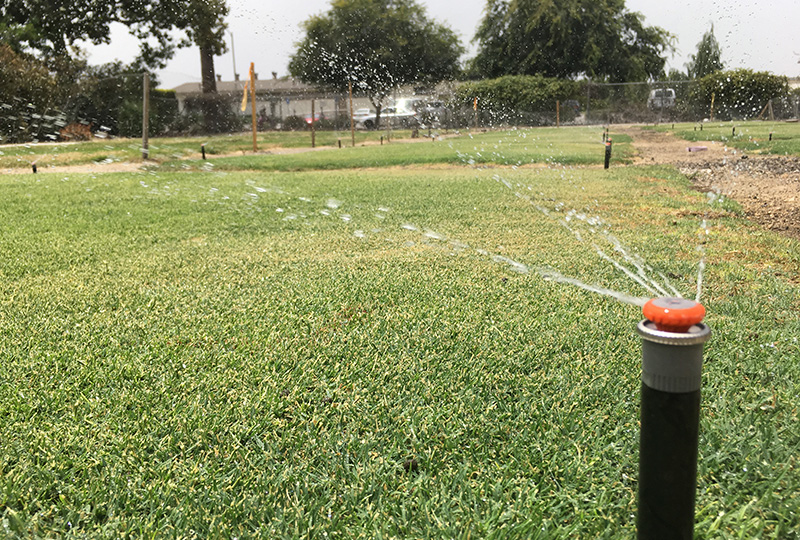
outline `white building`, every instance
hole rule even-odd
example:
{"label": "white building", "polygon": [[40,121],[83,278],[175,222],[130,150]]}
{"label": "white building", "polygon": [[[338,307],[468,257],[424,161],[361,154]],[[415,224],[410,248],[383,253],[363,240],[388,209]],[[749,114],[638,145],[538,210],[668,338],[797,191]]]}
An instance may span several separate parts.
{"label": "white building", "polygon": [[[278,78],[274,72],[272,79],[255,79],[256,107],[257,113],[274,119],[283,120],[289,116],[308,117],[311,113],[311,101],[315,99],[315,113],[326,118],[333,118],[339,115],[348,117],[350,104],[347,94],[321,90],[289,77]],[[240,103],[243,96],[245,80],[224,81],[219,78],[216,84],[218,95],[231,96],[232,106],[240,112]],[[180,112],[185,111],[187,99],[202,96],[202,83],[186,83],[174,88]],[[371,108],[371,102],[363,95],[353,95],[353,109]],[[249,90],[248,91],[248,105],[244,115],[250,115]]]}

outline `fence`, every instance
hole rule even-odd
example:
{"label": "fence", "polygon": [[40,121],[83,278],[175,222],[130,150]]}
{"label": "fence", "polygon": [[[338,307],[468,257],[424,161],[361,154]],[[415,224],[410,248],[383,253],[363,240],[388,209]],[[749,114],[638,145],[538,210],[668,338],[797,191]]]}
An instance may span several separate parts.
{"label": "fence", "polygon": [[[422,96],[414,100],[417,114],[415,122],[396,127],[445,129],[484,128],[511,126],[583,125],[590,124],[696,122],[707,120],[735,120],[758,119],[779,121],[799,118],[800,89],[733,94],[721,87],[717,93],[698,82],[681,80],[646,83],[596,83],[585,81],[576,83],[574,94],[563,100],[543,100],[539,107],[485,105],[479,102],[476,107],[456,104],[454,94]],[[92,80],[90,84],[78,85],[73,93],[54,103],[36,104],[19,97],[0,100],[0,143],[57,141],[119,136],[138,137],[142,136],[142,73],[125,73]],[[174,92],[150,89],[149,136],[190,135],[212,132],[234,133],[250,127],[249,111],[244,115],[238,113],[238,104],[225,96],[187,101],[181,112]],[[274,117],[263,107],[257,114],[259,131],[284,130],[310,130],[309,119],[302,116]],[[335,113],[315,121],[315,129],[348,131],[350,124],[349,111],[336,109]]]}
{"label": "fence", "polygon": [[648,123],[671,122],[699,122],[705,120],[785,120],[798,118],[798,106],[800,102],[800,93],[783,91],[779,92],[755,88],[750,91],[720,87],[715,93],[713,86],[696,81],[679,80],[648,83],[627,83],[587,84],[586,91],[589,111],[586,117],[586,123]]}
{"label": "fence", "polygon": [[782,121],[799,118],[800,89],[779,92],[767,91],[734,92],[721,87],[718,92],[699,81],[670,81],[623,83],[600,83],[582,82],[572,98],[558,102],[551,100],[545,107],[514,109],[497,106],[484,108],[479,105],[478,110],[463,106],[451,112],[449,127],[494,127],[507,125],[532,126],[575,124],[581,125],[592,124],[698,122],[706,120],[767,120]]}
{"label": "fence", "polygon": [[[0,96],[0,143],[42,142],[89,139],[93,137],[111,137],[115,136],[138,137],[142,135],[143,101],[143,73],[120,73],[112,76],[89,77],[72,83],[69,89],[60,88],[30,100],[21,96]],[[149,102],[151,108],[149,131],[151,135],[185,132],[191,122],[187,116],[178,115],[177,101],[173,92],[157,90],[151,84]]]}

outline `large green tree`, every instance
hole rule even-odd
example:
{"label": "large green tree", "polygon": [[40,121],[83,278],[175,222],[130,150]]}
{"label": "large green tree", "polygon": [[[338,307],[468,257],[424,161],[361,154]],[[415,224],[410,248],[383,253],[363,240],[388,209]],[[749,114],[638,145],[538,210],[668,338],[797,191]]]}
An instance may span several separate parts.
{"label": "large green tree", "polygon": [[712,24],[710,30],[704,34],[697,46],[697,53],[691,56],[690,60],[687,64],[687,71],[690,78],[695,79],[699,79],[716,72],[724,70],[724,66],[721,60],[721,51],[720,46],[715,37]]}
{"label": "large green tree", "polygon": [[455,77],[459,71],[459,58],[463,50],[455,33],[445,26],[430,20],[421,6],[412,0],[332,0],[330,11],[321,15],[313,16],[304,23],[305,35],[291,59],[289,66],[290,73],[306,82],[346,91],[349,83],[367,95],[377,112],[376,125],[379,121],[383,103],[393,90],[403,85],[421,82],[432,82]]}
{"label": "large green tree", "polygon": [[82,41],[87,41],[94,44],[109,43],[112,23],[120,23],[128,27],[131,33],[142,41],[142,56],[148,64],[157,65],[171,55],[175,47],[174,38],[170,31],[174,29],[185,29],[188,25],[186,1],[174,0],[157,0],[145,2],[140,0],[0,0],[0,35],[18,48],[37,52],[40,57],[49,58],[70,55],[73,46]]}
{"label": "large green tree", "polygon": [[[224,33],[228,8],[224,0],[0,0],[0,41],[8,44],[18,53],[33,53],[47,63],[51,70],[57,72],[76,58],[76,45],[85,42],[100,44],[110,42],[112,24],[117,23],[125,25],[133,35],[140,40],[140,56],[134,64],[151,68],[162,67],[178,47],[195,45],[200,49],[202,85],[204,94],[216,94],[215,75],[213,57],[225,51]],[[223,105],[213,96],[203,101],[207,129],[216,131]]]}
{"label": "large green tree", "polygon": [[221,99],[217,94],[214,60],[214,56],[222,54],[226,49],[224,38],[224,33],[227,27],[224,20],[229,11],[225,0],[187,0],[186,5],[186,14],[185,28],[188,39],[181,44],[195,44],[200,49],[202,90],[204,96],[202,100],[202,108],[206,132],[217,132],[224,131],[226,127],[225,113],[229,106],[225,99]]}
{"label": "large green tree", "polygon": [[[141,57],[146,65],[158,66],[171,57],[176,46],[194,45],[209,48],[217,54],[224,49],[224,19],[229,10],[223,0],[0,0],[0,39],[18,50],[36,51],[40,57],[48,58],[70,55],[73,46],[83,41],[95,44],[109,43],[113,23],[124,24],[141,42]],[[184,31],[189,39],[181,39],[174,30]]]}
{"label": "large green tree", "polygon": [[472,63],[472,72],[477,76],[490,78],[508,75],[529,75],[540,74],[551,77],[573,78],[582,75],[612,82],[637,81],[661,77],[665,63],[664,54],[671,49],[671,36],[659,27],[645,26],[642,14],[626,10],[624,0],[488,0],[486,11],[475,36],[479,51]]}

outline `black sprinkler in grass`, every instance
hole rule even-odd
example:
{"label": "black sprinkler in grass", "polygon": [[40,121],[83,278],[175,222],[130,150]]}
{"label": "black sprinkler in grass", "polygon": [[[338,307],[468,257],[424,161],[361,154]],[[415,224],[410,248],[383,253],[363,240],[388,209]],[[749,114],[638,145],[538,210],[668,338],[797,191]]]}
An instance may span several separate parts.
{"label": "black sprinkler in grass", "polygon": [[711,336],[710,328],[701,322],[705,315],[705,308],[697,302],[681,298],[658,298],[648,301],[643,308],[645,319],[638,324],[637,330],[642,339],[641,421],[639,459],[637,538],[641,540],[693,539],[693,535],[698,451],[702,361],[704,344]]}

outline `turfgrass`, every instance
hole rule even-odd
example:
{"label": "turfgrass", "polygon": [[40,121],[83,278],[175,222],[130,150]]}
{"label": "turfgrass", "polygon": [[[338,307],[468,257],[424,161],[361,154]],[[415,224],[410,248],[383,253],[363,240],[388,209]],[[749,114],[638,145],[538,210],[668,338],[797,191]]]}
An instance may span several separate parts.
{"label": "turfgrass", "polygon": [[[0,509],[2,536],[349,538],[617,538],[633,536],[637,469],[639,363],[638,308],[539,277],[539,267],[638,295],[646,293],[598,256],[591,242],[613,253],[590,229],[606,227],[687,295],[693,294],[700,238],[706,237],[705,301],[714,335],[707,347],[701,429],[697,535],[702,538],[794,538],[800,506],[798,403],[799,380],[798,244],[747,223],[733,202],[710,204],[668,167],[580,169],[552,165],[545,168],[423,168],[286,172],[143,172],[134,174],[5,176],[0,183],[0,303]],[[527,265],[529,273],[513,272],[508,259]],[[606,223],[581,221],[581,211]],[[558,222],[565,218],[583,241]],[[699,226],[708,217],[709,235]]]}
{"label": "turfgrass", "polygon": [[762,121],[708,122],[704,123],[701,132],[699,124],[674,124],[674,130],[671,124],[664,124],[653,128],[662,131],[674,131],[676,135],[690,141],[717,141],[724,142],[727,146],[745,151],[764,154],[800,156],[800,123],[795,122]]}
{"label": "turfgrass", "polygon": [[[515,166],[542,164],[586,165],[604,163],[604,147],[601,142],[601,131],[595,128],[540,128],[536,129],[507,129],[487,132],[452,134],[444,138],[428,139],[410,146],[407,142],[364,146],[306,153],[302,155],[248,155],[215,159],[210,164],[217,170],[244,170],[295,171],[439,164],[460,165],[492,164]],[[614,159],[618,162],[625,162],[631,157],[630,138],[624,134],[615,135]],[[196,169],[209,167],[209,162],[197,160],[164,163],[164,168]]]}
{"label": "turfgrass", "polygon": [[[142,150],[141,140],[131,139],[98,139],[91,141],[76,143],[37,143],[0,146],[0,168],[30,168],[32,161],[42,170],[49,166],[78,165],[99,162],[141,162]],[[252,135],[248,133],[204,137],[150,138],[149,159],[156,162],[201,157],[201,145],[205,144],[207,157],[236,153],[252,153]],[[260,132],[257,136],[258,151],[267,151],[278,148],[306,148],[311,146],[311,131],[295,132]],[[320,131],[316,133],[316,145],[320,147],[338,147],[339,139],[345,147],[351,143],[351,132],[347,131]],[[356,131],[355,136],[356,144],[379,141],[387,132]],[[410,136],[410,131],[397,130],[390,133],[392,137],[403,138]]]}
{"label": "turfgrass", "polygon": [[[281,149],[311,149],[311,132],[276,132],[258,133],[259,154],[253,153],[251,135],[243,134],[202,138],[155,138],[150,143],[150,161],[167,169],[201,169],[213,166],[222,170],[310,170],[418,164],[461,164],[490,163],[516,165],[535,163],[585,164],[602,163],[604,149],[599,143],[601,132],[595,128],[544,128],[540,129],[515,129],[484,132],[432,132],[433,139],[423,137],[416,147],[406,148],[411,132],[396,130],[388,134],[384,131],[356,132],[356,148],[351,148],[350,132],[317,132],[316,143],[319,151],[305,153],[301,156],[273,154]],[[70,144],[36,144],[0,146],[0,169],[29,169],[34,161],[41,172],[49,166],[80,165],[92,163],[141,162],[141,141],[127,139],[116,139]],[[628,136],[618,134],[615,138],[614,159],[625,162],[631,155]],[[200,150],[202,143],[206,148],[207,160],[202,160]],[[394,142],[389,142],[389,134]]]}

